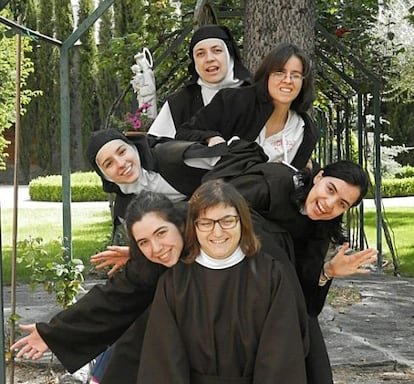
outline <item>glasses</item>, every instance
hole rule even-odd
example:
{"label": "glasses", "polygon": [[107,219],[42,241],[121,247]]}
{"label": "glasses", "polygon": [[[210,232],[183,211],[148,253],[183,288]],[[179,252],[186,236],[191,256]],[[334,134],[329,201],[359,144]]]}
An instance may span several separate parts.
{"label": "glasses", "polygon": [[304,77],[302,74],[294,72],[295,73],[287,73],[283,71],[276,71],[272,73],[275,77],[281,81],[282,80],[289,77],[290,80],[294,82],[298,82],[304,79]]}
{"label": "glasses", "polygon": [[194,222],[197,229],[203,232],[213,231],[214,227],[217,222],[223,230],[235,228],[240,218],[238,215],[227,215],[220,219],[216,220],[205,218],[195,220]]}

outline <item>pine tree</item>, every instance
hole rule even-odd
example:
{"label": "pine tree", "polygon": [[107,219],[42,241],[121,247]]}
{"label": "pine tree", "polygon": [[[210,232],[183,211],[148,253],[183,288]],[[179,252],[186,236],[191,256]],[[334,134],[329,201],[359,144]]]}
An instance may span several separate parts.
{"label": "pine tree", "polygon": [[[30,166],[31,161],[33,161],[34,149],[35,144],[33,140],[33,131],[37,130],[36,126],[39,119],[38,109],[39,107],[39,97],[34,97],[28,105],[24,114],[21,119],[20,152],[20,170],[24,182],[29,182],[31,169]],[[38,30],[37,25],[37,14],[36,5],[34,0],[28,0],[26,10],[25,9],[24,25],[33,30]],[[38,54],[38,44],[37,40],[31,40],[30,44],[32,48],[31,52],[26,53],[26,57],[30,59],[35,67],[36,65]],[[27,88],[34,90],[38,89],[38,80],[37,73],[35,70],[27,80]]]}
{"label": "pine tree", "polygon": [[97,67],[97,94],[99,117],[99,127],[104,128],[111,105],[116,98],[119,92],[117,81],[114,81],[114,73],[116,73],[113,57],[111,50],[111,43],[113,35],[113,9],[109,8],[102,16],[100,20],[99,29],[96,61]]}
{"label": "pine tree", "polygon": [[[35,132],[36,144],[36,151],[39,164],[47,173],[58,172],[57,164],[52,162],[52,151],[56,150],[57,137],[60,125],[60,116],[57,112],[56,107],[56,100],[60,96],[56,93],[56,89],[55,85],[59,75],[57,71],[57,48],[47,42],[43,41],[39,42],[38,57],[36,68],[36,72],[38,76],[38,83],[39,89],[43,92],[43,96],[39,100],[39,107],[38,111],[39,115],[38,122]],[[39,0],[39,20],[38,25],[44,35],[50,36],[54,36],[54,2],[49,0]]]}
{"label": "pine tree", "polygon": [[[96,94],[96,86],[95,79],[97,71],[96,66],[96,46],[94,30],[95,25],[92,25],[80,38],[81,43],[78,47],[79,59],[79,81],[80,119],[80,126],[75,128],[75,137],[73,139],[73,147],[80,151],[73,156],[73,161],[72,165],[74,169],[78,169],[84,166],[82,159],[83,148],[86,147],[90,134],[96,127],[98,119],[98,104]],[[79,4],[79,24],[89,16],[91,15],[94,10],[93,0],[81,0]],[[81,130],[81,136],[76,131],[79,127]]]}

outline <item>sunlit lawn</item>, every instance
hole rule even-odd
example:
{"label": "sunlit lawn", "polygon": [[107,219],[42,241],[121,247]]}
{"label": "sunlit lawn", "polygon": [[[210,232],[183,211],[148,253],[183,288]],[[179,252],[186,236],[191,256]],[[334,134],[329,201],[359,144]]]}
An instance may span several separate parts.
{"label": "sunlit lawn", "polygon": [[[85,265],[90,265],[89,261],[89,257],[102,249],[108,244],[111,231],[111,220],[109,207],[95,206],[76,203],[72,205],[71,213],[72,219],[72,241],[73,257],[79,258],[83,260]],[[21,241],[30,237],[34,238],[40,237],[44,240],[45,244],[50,243],[61,242],[63,232],[62,227],[62,211],[61,204],[52,204],[47,208],[20,208],[18,212],[18,234],[17,241]],[[11,261],[12,229],[13,214],[12,209],[3,209],[1,215],[3,259],[3,278],[6,285],[10,280]],[[17,264],[17,277],[18,282],[22,282],[27,281],[30,271],[26,270],[23,265]],[[52,256],[60,251],[59,247],[48,245],[48,254]]]}
{"label": "sunlit lawn", "polygon": [[[385,220],[388,224],[394,244],[400,266],[400,272],[402,276],[409,276],[414,277],[414,208],[387,208],[383,210]],[[370,247],[376,248],[376,214],[374,209],[366,209],[364,217],[365,219],[365,228]],[[392,260],[388,245],[383,235],[382,237],[383,258],[392,264]],[[392,267],[389,267],[385,270],[392,271]]]}

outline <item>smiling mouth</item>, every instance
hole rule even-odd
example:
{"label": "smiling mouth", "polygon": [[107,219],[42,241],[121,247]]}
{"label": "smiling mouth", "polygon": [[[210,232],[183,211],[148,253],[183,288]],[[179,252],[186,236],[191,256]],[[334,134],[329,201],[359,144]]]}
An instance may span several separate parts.
{"label": "smiling mouth", "polygon": [[326,214],[327,212],[324,208],[320,203],[318,200],[316,203],[316,205],[318,209],[321,214]]}
{"label": "smiling mouth", "polygon": [[132,171],[132,165],[129,165],[129,166],[125,168],[125,169],[121,174],[121,176],[128,176]]}
{"label": "smiling mouth", "polygon": [[220,244],[218,245],[223,244],[228,240],[226,239],[222,239],[220,240],[210,240],[210,242],[212,242],[214,244]]}

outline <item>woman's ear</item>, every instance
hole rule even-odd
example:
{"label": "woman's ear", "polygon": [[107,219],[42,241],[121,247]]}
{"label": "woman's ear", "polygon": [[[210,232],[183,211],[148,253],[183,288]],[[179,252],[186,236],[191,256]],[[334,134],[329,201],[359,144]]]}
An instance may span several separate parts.
{"label": "woman's ear", "polygon": [[323,177],[323,170],[321,170],[314,176],[313,181],[313,183],[314,185],[318,183]]}

